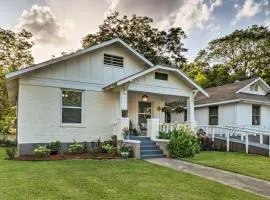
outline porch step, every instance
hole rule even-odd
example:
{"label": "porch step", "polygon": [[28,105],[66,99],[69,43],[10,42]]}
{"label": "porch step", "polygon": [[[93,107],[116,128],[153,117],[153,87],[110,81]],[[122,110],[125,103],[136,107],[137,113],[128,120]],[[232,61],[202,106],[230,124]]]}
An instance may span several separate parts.
{"label": "porch step", "polygon": [[130,136],[130,139],[133,140],[139,140],[141,142],[140,145],[140,155],[141,159],[154,158],[158,158],[165,157],[162,150],[157,146],[156,147],[156,142],[153,141],[149,138],[151,137],[143,136]]}
{"label": "porch step", "polygon": [[165,155],[161,154],[150,154],[148,155],[141,155],[141,159],[145,159],[154,158],[160,158],[167,157]]}

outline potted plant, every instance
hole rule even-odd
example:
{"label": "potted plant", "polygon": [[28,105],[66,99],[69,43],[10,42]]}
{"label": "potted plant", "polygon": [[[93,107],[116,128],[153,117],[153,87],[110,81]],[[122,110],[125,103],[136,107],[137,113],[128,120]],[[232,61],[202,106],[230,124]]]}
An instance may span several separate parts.
{"label": "potted plant", "polygon": [[126,158],[130,157],[130,156],[132,152],[132,145],[124,143],[123,143],[120,148],[120,153],[121,157]]}

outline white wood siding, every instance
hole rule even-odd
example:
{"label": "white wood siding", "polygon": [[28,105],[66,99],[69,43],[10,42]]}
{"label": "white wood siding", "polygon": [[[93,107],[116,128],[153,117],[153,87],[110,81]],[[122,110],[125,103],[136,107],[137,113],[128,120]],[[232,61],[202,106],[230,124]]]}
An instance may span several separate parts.
{"label": "white wood siding", "polygon": [[118,93],[87,91],[84,92],[83,115],[83,125],[76,127],[61,125],[61,89],[59,88],[35,86],[20,84],[19,92],[20,92],[18,113],[19,117],[18,122],[18,143],[44,143],[59,140],[62,142],[72,142],[74,139],[79,142],[95,140],[99,138],[103,140],[108,139],[113,135],[114,125],[112,124],[116,123],[119,112],[119,97]]}

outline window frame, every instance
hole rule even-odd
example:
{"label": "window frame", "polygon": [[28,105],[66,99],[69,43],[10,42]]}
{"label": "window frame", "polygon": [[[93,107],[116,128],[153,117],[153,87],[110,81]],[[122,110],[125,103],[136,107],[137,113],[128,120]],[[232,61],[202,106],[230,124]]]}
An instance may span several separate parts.
{"label": "window frame", "polygon": [[[139,115],[146,115],[150,116],[150,120],[152,118],[153,114],[153,105],[151,101],[146,102],[140,101],[138,101],[137,104],[137,123],[139,126]],[[140,109],[139,104],[142,103],[150,103],[151,110],[151,114],[141,113],[139,111],[139,107]]]}
{"label": "window frame", "polygon": [[[219,123],[219,106],[211,106],[209,107],[208,108],[208,124],[210,125],[217,126]],[[217,108],[217,114],[215,115],[210,115],[210,109],[212,109],[213,108]],[[211,120],[211,118],[214,118],[212,117],[217,117],[217,124],[210,124]]]}
{"label": "window frame", "polygon": [[[124,57],[122,56],[113,55],[108,53],[104,53],[103,56],[103,63],[105,66],[112,67],[120,68],[124,68]],[[122,59],[122,66],[114,64],[113,63],[113,58],[118,59]],[[111,56],[111,64],[105,63],[105,57],[107,56]],[[117,60],[117,62],[115,61],[117,64],[118,62]]]}
{"label": "window frame", "polygon": [[[260,126],[261,124],[261,106],[259,105],[254,105],[256,104],[252,105],[252,125],[255,126]],[[255,116],[253,110],[255,107],[256,107],[257,107],[259,112],[258,116],[257,114]],[[256,124],[255,125],[253,118],[257,118],[258,117],[258,122],[260,123]]]}
{"label": "window frame", "polygon": [[259,91],[259,87],[258,83],[254,83],[254,84],[250,86],[250,91],[254,92],[258,92]]}
{"label": "window frame", "polygon": [[[84,128],[85,127],[84,120],[84,105],[85,91],[81,90],[65,88],[61,88],[60,91],[60,126],[63,127],[80,127]],[[81,107],[71,106],[63,106],[63,98],[62,100],[63,91],[67,91],[80,92],[81,94]],[[65,123],[62,121],[63,117],[63,108],[80,109],[81,109],[81,123]]]}
{"label": "window frame", "polygon": [[[154,77],[155,80],[166,81],[168,81],[169,77],[170,76],[166,73],[160,72],[155,72]],[[166,76],[166,79],[163,79],[157,78],[157,74],[161,75],[164,76],[162,75]]]}

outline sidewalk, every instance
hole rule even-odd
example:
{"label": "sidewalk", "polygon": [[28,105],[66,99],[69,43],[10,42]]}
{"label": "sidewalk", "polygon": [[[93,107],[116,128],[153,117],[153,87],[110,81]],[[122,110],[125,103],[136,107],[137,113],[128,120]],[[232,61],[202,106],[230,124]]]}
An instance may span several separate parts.
{"label": "sidewalk", "polygon": [[162,166],[167,167],[181,171],[189,173],[203,177],[220,183],[236,188],[257,194],[258,195],[270,198],[270,182],[246,176],[231,172],[224,171],[209,167],[204,166],[183,161],[179,160],[176,160],[168,158],[155,158],[153,159],[146,159],[148,162]]}

